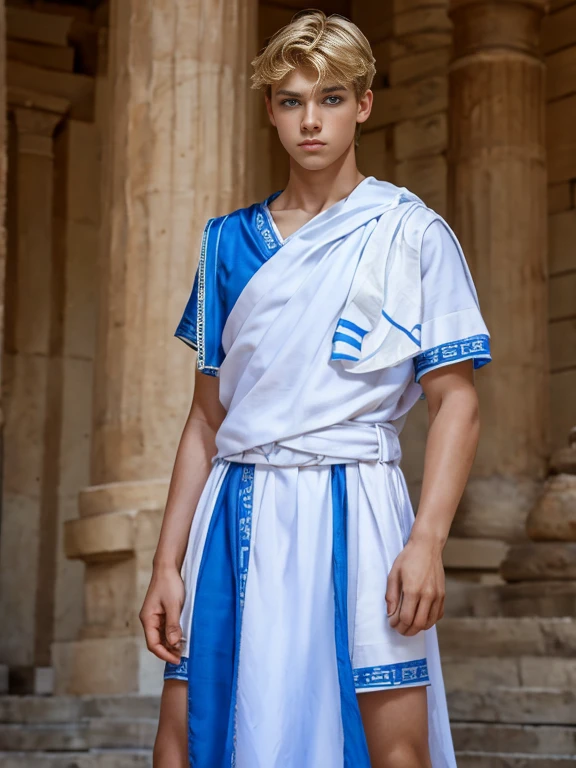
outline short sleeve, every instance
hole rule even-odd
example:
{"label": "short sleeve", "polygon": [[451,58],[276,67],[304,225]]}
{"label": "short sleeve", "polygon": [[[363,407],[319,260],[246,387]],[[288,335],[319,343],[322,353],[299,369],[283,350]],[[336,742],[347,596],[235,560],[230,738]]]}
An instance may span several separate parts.
{"label": "short sleeve", "polygon": [[224,358],[222,346],[222,330],[226,316],[226,309],[221,297],[222,293],[219,283],[218,256],[217,249],[218,237],[222,219],[210,219],[205,226],[202,237],[199,260],[191,292],[180,321],[174,335],[198,352],[197,369],[208,375],[218,376],[220,366]]}
{"label": "short sleeve", "polygon": [[490,335],[482,316],[474,283],[461,247],[455,235],[442,219],[438,218],[428,225],[423,236],[420,259],[421,270],[422,304],[421,351],[414,359],[415,379],[417,383],[423,375],[431,370],[467,359],[472,359],[476,370],[491,361],[490,344]]}
{"label": "short sleeve", "polygon": [[173,335],[180,339],[197,351],[198,349],[197,323],[198,303],[198,284],[199,274],[197,268],[192,290],[180,321]]}

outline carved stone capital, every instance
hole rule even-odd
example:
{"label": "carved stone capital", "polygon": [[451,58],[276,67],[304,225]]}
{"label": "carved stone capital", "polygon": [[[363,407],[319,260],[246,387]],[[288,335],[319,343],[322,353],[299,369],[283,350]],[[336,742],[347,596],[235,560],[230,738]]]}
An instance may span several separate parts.
{"label": "carved stone capital", "polygon": [[13,112],[18,133],[18,149],[19,153],[38,155],[52,158],[52,139],[54,131],[63,118],[62,114],[22,107],[16,107]]}

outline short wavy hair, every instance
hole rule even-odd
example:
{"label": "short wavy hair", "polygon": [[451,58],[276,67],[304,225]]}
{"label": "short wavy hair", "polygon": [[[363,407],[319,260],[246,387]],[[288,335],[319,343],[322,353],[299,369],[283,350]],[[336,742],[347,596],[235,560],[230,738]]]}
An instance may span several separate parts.
{"label": "short wavy hair", "polygon": [[[297,68],[313,69],[317,74],[316,87],[325,80],[332,79],[352,89],[359,101],[371,86],[376,72],[374,57],[368,40],[358,27],[350,20],[339,14],[326,15],[322,10],[306,9],[296,13],[288,24],[272,35],[267,44],[251,62],[255,72],[251,77],[253,89],[263,90],[270,98],[272,84],[278,82]],[[355,145],[358,146],[361,129],[360,123],[356,126]]]}

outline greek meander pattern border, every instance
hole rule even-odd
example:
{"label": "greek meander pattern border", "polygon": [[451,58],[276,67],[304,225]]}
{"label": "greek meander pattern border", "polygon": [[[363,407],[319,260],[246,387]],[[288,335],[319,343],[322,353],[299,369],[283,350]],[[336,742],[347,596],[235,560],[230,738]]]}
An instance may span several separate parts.
{"label": "greek meander pattern border", "polygon": [[186,681],[188,680],[188,657],[182,656],[179,664],[174,664],[166,661],[164,673],[164,679],[174,679]]}
{"label": "greek meander pattern border", "polygon": [[[197,333],[198,347],[197,368],[207,375],[218,376],[219,368],[205,365],[205,284],[206,262],[207,244],[209,232],[216,218],[210,218],[205,227],[202,239],[198,271],[198,293],[197,316]],[[222,222],[221,227],[224,223],[226,216]]]}
{"label": "greek meander pattern border", "polygon": [[489,336],[485,334],[479,334],[437,346],[417,355],[414,359],[414,364],[416,380],[425,372],[437,366],[460,360],[478,357],[484,358],[487,363],[491,358]]}
{"label": "greek meander pattern border", "polygon": [[264,228],[265,220],[264,215],[259,211],[256,216],[256,225],[257,229],[260,233],[268,249],[272,250],[276,248],[276,244],[275,239],[272,233],[269,228]]}
{"label": "greek meander pattern border", "polygon": [[393,688],[403,686],[430,682],[426,657],[420,659],[386,665],[357,668],[353,671],[355,689],[380,688]]}

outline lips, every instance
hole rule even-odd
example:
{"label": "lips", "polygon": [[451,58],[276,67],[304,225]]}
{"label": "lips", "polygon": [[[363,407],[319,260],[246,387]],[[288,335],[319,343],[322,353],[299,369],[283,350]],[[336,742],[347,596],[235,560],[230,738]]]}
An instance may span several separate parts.
{"label": "lips", "polygon": [[324,143],[319,141],[307,141],[300,143],[300,146],[324,146]]}

